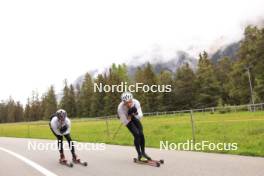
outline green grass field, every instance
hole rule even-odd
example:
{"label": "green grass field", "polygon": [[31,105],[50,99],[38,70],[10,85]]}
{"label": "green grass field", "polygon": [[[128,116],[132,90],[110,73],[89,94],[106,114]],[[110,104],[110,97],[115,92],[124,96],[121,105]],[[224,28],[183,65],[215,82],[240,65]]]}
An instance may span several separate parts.
{"label": "green grass field", "polygon": [[[215,151],[203,150],[206,152],[211,152],[258,156],[264,156],[264,112],[240,112],[238,113],[216,114],[202,113],[194,113],[195,133],[196,142],[207,141],[215,143],[221,142],[228,143],[238,143],[238,150],[232,151],[223,151],[213,150]],[[142,120],[146,139],[146,146],[160,148],[160,141],[167,141],[175,143],[181,142],[185,142],[192,139],[192,130],[189,114],[184,114],[180,115],[170,115],[146,117]],[[126,127],[122,126],[119,132],[113,140],[113,136],[120,123],[117,119],[108,121],[109,133],[107,131],[106,120],[78,119],[74,119],[72,122],[72,138],[77,141],[98,142],[102,142],[111,144],[128,145],[133,145],[133,139]],[[19,123],[0,124],[0,136],[33,138],[50,139],[55,139],[48,126],[48,121],[39,121],[41,122]]]}

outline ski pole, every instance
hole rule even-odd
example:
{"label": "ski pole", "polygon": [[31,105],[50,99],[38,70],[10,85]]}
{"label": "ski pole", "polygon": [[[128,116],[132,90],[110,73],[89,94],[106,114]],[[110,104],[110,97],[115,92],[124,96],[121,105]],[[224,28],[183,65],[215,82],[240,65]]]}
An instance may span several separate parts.
{"label": "ski pole", "polygon": [[121,122],[118,128],[114,134],[113,138],[111,139],[114,140],[122,125],[122,124]]}

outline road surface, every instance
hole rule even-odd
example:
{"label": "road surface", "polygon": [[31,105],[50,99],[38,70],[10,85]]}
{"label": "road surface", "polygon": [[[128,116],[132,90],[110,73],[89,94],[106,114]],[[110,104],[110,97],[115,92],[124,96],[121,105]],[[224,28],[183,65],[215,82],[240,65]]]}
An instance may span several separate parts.
{"label": "road surface", "polygon": [[[250,157],[231,155],[194,152],[180,151],[170,151],[148,148],[147,153],[153,157],[159,159],[161,158],[165,160],[165,164],[158,168],[133,163],[132,159],[135,155],[135,151],[133,147],[128,146],[108,145],[105,146],[105,150],[95,151],[80,150],[76,152],[80,158],[88,162],[88,167],[84,167],[76,164],[73,168],[69,168],[58,163],[58,151],[54,150],[29,150],[29,143],[41,144],[54,143],[54,140],[27,139],[21,138],[14,138],[0,137],[0,175],[11,176],[23,175],[32,176],[41,176],[45,175],[56,176],[56,175],[63,176],[132,176],[208,176],[264,176],[264,158],[256,157]],[[70,151],[65,151],[66,157],[70,159]],[[89,143],[81,143],[85,144],[89,145]]]}

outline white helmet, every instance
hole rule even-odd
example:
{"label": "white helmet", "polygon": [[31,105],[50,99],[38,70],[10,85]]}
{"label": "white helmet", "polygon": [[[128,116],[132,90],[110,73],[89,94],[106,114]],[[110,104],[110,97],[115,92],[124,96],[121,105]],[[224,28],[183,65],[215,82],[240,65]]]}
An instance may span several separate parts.
{"label": "white helmet", "polygon": [[60,120],[64,120],[66,118],[67,114],[67,113],[64,109],[61,109],[57,110],[56,114],[57,116]]}
{"label": "white helmet", "polygon": [[123,92],[121,96],[121,100],[125,102],[126,102],[133,99],[133,95],[129,92]]}

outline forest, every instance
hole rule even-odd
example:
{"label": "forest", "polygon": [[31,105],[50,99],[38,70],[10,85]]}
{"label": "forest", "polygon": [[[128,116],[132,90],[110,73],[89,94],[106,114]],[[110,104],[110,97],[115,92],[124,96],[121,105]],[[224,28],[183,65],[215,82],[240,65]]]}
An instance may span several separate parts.
{"label": "forest", "polygon": [[[82,84],[73,85],[68,83],[65,79],[62,97],[59,102],[53,86],[51,86],[47,92],[41,95],[34,91],[24,106],[18,101],[16,101],[11,97],[7,100],[0,101],[0,123],[12,122],[46,120],[60,107],[66,110],[69,117],[96,117],[116,114],[117,107],[120,102],[120,92],[94,92],[94,83],[106,85],[117,85],[124,81],[129,84],[142,83],[149,85],[172,85],[172,92],[143,92],[141,91],[134,93],[134,97],[139,100],[144,112],[167,111],[209,107],[231,105],[235,105],[264,102],[264,28],[255,26],[247,26],[244,31],[244,38],[240,41],[238,50],[235,54],[235,58],[223,57],[214,62],[205,50],[197,56],[198,62],[197,68],[193,69],[187,64],[183,65],[175,71],[164,70],[158,73],[154,72],[150,62],[143,67],[138,67],[134,75],[128,75],[127,64],[114,64],[105,72],[94,77],[88,73],[86,73]],[[252,83],[252,92],[249,84]],[[251,80],[249,82],[249,75]]]}

